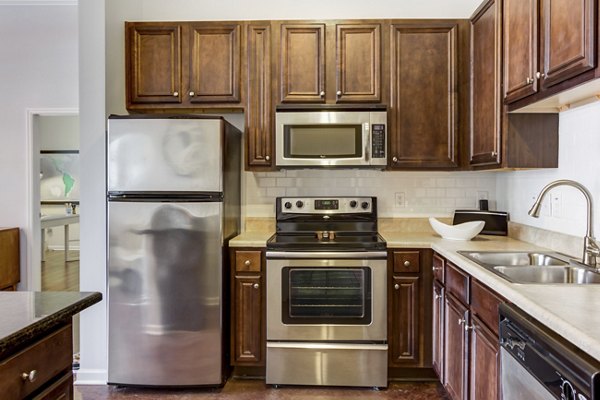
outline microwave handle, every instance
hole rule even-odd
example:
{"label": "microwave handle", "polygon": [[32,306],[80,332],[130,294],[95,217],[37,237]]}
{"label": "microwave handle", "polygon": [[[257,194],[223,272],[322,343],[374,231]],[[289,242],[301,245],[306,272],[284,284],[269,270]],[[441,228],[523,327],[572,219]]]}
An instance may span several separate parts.
{"label": "microwave handle", "polygon": [[364,152],[365,156],[365,160],[368,164],[369,163],[371,158],[370,155],[370,148],[371,150],[370,141],[371,137],[370,132],[370,123],[366,122],[364,123],[363,124],[363,142],[365,145]]}

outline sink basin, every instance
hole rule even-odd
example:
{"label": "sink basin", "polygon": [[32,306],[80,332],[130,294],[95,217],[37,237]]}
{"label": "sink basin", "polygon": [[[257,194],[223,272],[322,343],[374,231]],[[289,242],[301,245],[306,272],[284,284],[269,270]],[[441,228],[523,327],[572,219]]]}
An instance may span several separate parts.
{"label": "sink basin", "polygon": [[486,264],[494,266],[501,266],[505,267],[510,266],[526,266],[530,265],[537,266],[561,266],[568,265],[569,262],[544,253],[530,252],[459,252],[468,258],[480,264]]}
{"label": "sink basin", "polygon": [[477,252],[459,251],[459,253],[501,277],[515,283],[538,284],[600,284],[600,272],[569,260],[566,256],[556,253],[528,252]]}
{"label": "sink basin", "polygon": [[566,266],[548,266],[541,268],[533,266],[516,267],[496,266],[494,270],[506,276],[512,281],[522,283],[557,284],[596,284],[600,283],[600,274],[584,267]]}

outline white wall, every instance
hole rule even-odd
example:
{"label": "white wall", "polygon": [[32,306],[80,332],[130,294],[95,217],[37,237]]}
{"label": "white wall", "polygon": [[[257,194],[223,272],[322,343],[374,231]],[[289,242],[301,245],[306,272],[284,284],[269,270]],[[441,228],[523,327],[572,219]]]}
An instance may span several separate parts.
{"label": "white wall", "polygon": [[3,190],[0,199],[0,226],[15,226],[23,228],[21,236],[21,288],[27,281],[26,267],[27,263],[26,250],[31,244],[33,233],[26,229],[32,216],[28,215],[26,138],[27,138],[27,109],[78,108],[77,23],[77,7],[73,5],[31,6],[0,5],[0,53],[2,57],[0,64],[0,87],[2,91],[0,99],[0,181],[3,187],[11,190]]}
{"label": "white wall", "polygon": [[541,228],[581,237],[585,234],[586,222],[586,204],[583,195],[575,189],[568,187],[557,187],[550,192],[544,200],[540,218],[535,219],[526,214],[542,188],[548,183],[557,179],[570,179],[580,182],[589,189],[596,203],[593,227],[600,234],[600,157],[600,101],[559,113],[559,169],[506,172],[498,175],[497,190],[499,207],[509,210],[512,221]]}

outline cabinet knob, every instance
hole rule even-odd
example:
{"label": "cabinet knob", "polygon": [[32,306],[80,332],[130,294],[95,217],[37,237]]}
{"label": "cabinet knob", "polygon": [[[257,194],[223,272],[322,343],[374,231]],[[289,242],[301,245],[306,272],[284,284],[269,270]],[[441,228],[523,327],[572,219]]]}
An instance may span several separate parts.
{"label": "cabinet knob", "polygon": [[466,325],[465,323],[464,328],[465,331],[473,330],[475,329],[475,325]]}
{"label": "cabinet knob", "polygon": [[253,286],[254,289],[258,289],[259,288],[259,284],[257,283],[256,282]]}
{"label": "cabinet knob", "polygon": [[432,267],[432,271],[434,271],[434,272],[442,269],[442,267],[438,267],[434,266]]}
{"label": "cabinet knob", "polygon": [[538,79],[545,78],[545,74],[541,73],[542,72],[537,72],[536,74],[536,78]]}
{"label": "cabinet knob", "polygon": [[434,298],[435,300],[439,300],[442,296],[439,294],[434,294]]}
{"label": "cabinet knob", "polygon": [[191,91],[190,90],[189,95],[190,97],[194,97],[195,96],[195,92]]}
{"label": "cabinet knob", "polygon": [[532,84],[533,84],[534,80],[533,78],[529,77],[526,78],[526,83],[527,85]]}
{"label": "cabinet knob", "polygon": [[179,92],[175,91],[174,93],[173,91],[173,97],[178,97],[179,96]]}
{"label": "cabinet knob", "polygon": [[491,154],[492,157],[495,157],[499,154],[495,151],[492,151]]}
{"label": "cabinet knob", "polygon": [[321,91],[320,93],[320,97],[325,97],[325,91]]}
{"label": "cabinet knob", "polygon": [[403,265],[406,267],[410,267],[411,264],[410,261],[406,260],[407,261],[404,261]]}
{"label": "cabinet knob", "polygon": [[462,325],[466,323],[466,320],[461,318],[459,318],[458,321],[458,325]]}
{"label": "cabinet knob", "polygon": [[399,290],[400,287],[399,284],[395,284],[394,287],[395,290]]}
{"label": "cabinet knob", "polygon": [[32,370],[28,373],[25,372],[21,374],[21,377],[24,382],[25,381],[34,382],[37,378],[38,373],[37,370]]}
{"label": "cabinet knob", "polygon": [[251,265],[251,261],[250,260],[246,260],[244,263],[245,266],[249,266]]}
{"label": "cabinet knob", "polygon": [[392,159],[392,160],[394,163],[398,162],[398,159],[395,155]]}
{"label": "cabinet knob", "polygon": [[270,161],[270,156],[266,155],[268,156],[265,156],[265,160],[268,161]]}
{"label": "cabinet knob", "polygon": [[339,89],[336,93],[336,94],[338,97],[342,95],[342,93]]}

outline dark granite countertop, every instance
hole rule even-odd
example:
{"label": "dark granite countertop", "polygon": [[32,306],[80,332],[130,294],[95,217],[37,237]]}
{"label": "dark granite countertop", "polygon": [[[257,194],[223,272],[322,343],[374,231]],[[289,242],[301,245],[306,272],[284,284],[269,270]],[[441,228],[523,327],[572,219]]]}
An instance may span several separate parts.
{"label": "dark granite countertop", "polygon": [[102,293],[94,292],[0,292],[0,359],[12,353],[17,349],[41,336],[48,331],[70,320],[72,316],[102,300]]}

